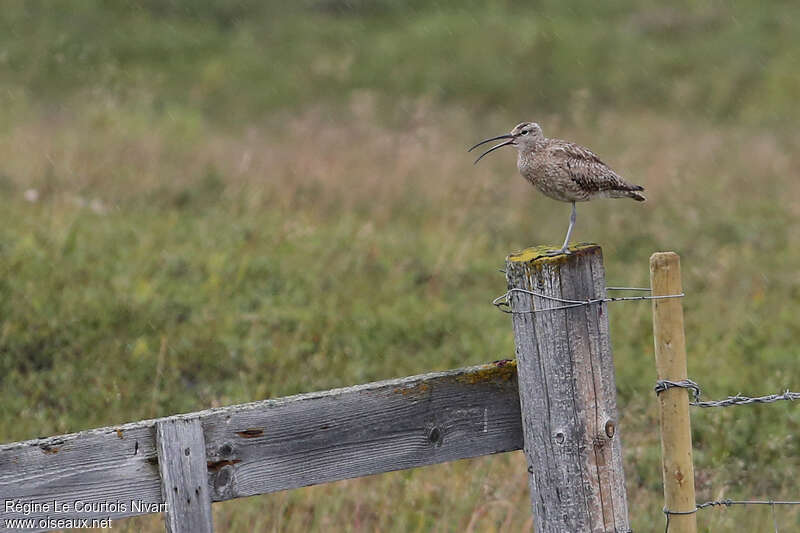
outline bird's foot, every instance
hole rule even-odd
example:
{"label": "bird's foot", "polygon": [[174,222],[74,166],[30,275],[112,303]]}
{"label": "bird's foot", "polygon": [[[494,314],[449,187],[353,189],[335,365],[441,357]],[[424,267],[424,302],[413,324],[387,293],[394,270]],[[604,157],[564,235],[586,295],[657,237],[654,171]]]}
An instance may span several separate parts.
{"label": "bird's foot", "polygon": [[544,255],[552,257],[553,256],[562,255],[568,255],[572,253],[567,247],[561,249],[555,250],[550,250],[546,251]]}

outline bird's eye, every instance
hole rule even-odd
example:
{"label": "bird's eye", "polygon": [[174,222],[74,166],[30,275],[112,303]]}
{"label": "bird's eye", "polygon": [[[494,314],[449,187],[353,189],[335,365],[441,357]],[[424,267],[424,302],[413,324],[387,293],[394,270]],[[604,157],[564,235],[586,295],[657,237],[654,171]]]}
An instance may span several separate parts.
{"label": "bird's eye", "polygon": [[523,135],[525,135],[529,134],[530,130],[525,130],[521,131],[522,136]]}

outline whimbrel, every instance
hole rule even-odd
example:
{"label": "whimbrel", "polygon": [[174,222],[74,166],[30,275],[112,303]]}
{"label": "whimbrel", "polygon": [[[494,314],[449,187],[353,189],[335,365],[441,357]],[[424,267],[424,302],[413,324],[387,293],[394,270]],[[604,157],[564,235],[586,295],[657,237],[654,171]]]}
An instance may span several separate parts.
{"label": "whimbrel", "polygon": [[601,198],[631,198],[638,201],[646,201],[641,191],[645,188],[627,182],[585,147],[563,140],[544,137],[541,127],[536,123],[523,121],[508,134],[494,137],[481,141],[468,150],[470,151],[486,143],[497,140],[506,140],[485,151],[476,159],[475,164],[491,152],[505,146],[515,146],[518,151],[517,167],[522,176],[546,196],[559,201],[570,202],[572,206],[570,221],[565,240],[560,250],[550,250],[550,256],[568,252],[568,244],[576,219],[576,203]]}

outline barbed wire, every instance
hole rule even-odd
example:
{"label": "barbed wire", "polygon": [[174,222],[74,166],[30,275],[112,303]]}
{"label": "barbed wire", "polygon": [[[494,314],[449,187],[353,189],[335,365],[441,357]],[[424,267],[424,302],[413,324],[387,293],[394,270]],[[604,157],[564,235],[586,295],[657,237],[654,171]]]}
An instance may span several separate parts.
{"label": "barbed wire", "polygon": [[690,379],[687,379],[678,381],[664,380],[657,380],[654,389],[657,395],[671,388],[684,388],[691,391],[694,399],[694,401],[689,403],[692,404],[699,402],[701,390],[698,384]]}
{"label": "barbed wire", "polygon": [[[680,381],[664,380],[657,380],[654,389],[657,395],[671,388],[683,388],[691,392],[693,400],[689,402],[692,406],[704,408],[715,407],[726,407],[759,403],[771,403],[782,400],[800,400],[800,393],[792,392],[787,390],[780,394],[773,394],[757,397],[747,397],[740,394],[729,396],[724,400],[708,401],[699,401],[702,391],[699,385],[691,379],[678,380]],[[779,533],[775,509],[775,505],[800,505],[800,501],[778,500],[736,500],[726,499],[724,500],[715,500],[697,504],[694,510],[686,511],[674,511],[664,508],[666,519],[665,533],[669,531],[670,515],[684,515],[693,514],[700,510],[711,507],[720,506],[729,507],[733,505],[770,505],[775,533]]]}
{"label": "barbed wire", "polygon": [[[518,288],[512,288],[502,295],[494,299],[492,303],[502,312],[510,314],[525,313],[523,314],[567,309],[601,303],[624,301],[650,300],[676,298],[681,298],[685,296],[685,293],[666,295],[659,295],[610,297],[582,300],[565,299],[544,294],[540,292]],[[510,309],[510,295],[515,292],[526,294],[539,297],[548,300],[564,304],[562,305],[527,311],[514,311]],[[651,289],[646,288],[628,287],[607,287],[606,290],[650,291]]]}
{"label": "barbed wire", "polygon": [[690,379],[677,381],[663,380],[657,380],[654,391],[658,394],[673,387],[684,388],[690,390],[693,396],[693,401],[690,401],[690,405],[703,408],[720,407],[726,407],[759,403],[772,403],[783,400],[791,401],[800,400],[800,393],[787,390],[781,393],[755,397],[744,396],[739,393],[721,400],[700,401],[701,389],[697,383]]}
{"label": "barbed wire", "polygon": [[775,510],[775,505],[800,505],[800,501],[780,500],[736,500],[726,499],[722,500],[715,500],[702,503],[696,504],[695,509],[688,511],[674,511],[664,508],[663,511],[666,517],[665,533],[668,533],[670,524],[670,515],[687,515],[694,514],[701,510],[712,507],[723,506],[727,508],[736,505],[770,505],[774,529],[776,533],[780,533],[779,532]]}
{"label": "barbed wire", "polygon": [[[491,302],[502,312],[512,314],[560,310],[600,303],[623,301],[634,301],[676,298],[683,298],[685,294],[610,297],[582,300],[575,300],[555,297],[535,291],[518,288],[512,288]],[[699,385],[690,379],[676,381],[668,380],[657,380],[655,388],[656,395],[674,387],[684,388],[692,392],[693,400],[690,405],[703,408],[716,407],[725,407],[758,403],[771,403],[782,400],[800,400],[800,393],[787,390],[780,394],[773,394],[757,397],[747,397],[738,393],[723,400],[699,401],[702,391]],[[672,511],[664,507],[663,511],[666,517],[665,533],[669,531],[671,515],[684,515],[693,514],[704,509],[719,506],[730,507],[734,505],[770,505],[775,533],[779,533],[775,509],[775,505],[800,505],[800,501],[778,500],[736,500],[727,499],[709,501],[697,504],[692,511]],[[561,305],[528,311],[514,311],[510,309],[510,296],[515,292],[526,294],[563,304]],[[633,287],[615,287],[606,287],[606,291],[636,291],[651,292],[651,288]]]}

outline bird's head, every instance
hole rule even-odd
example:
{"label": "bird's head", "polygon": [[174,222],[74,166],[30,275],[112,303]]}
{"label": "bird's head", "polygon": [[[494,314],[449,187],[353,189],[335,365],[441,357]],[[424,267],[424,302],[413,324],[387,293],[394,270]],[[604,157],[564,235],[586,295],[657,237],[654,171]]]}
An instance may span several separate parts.
{"label": "bird's head", "polygon": [[486,155],[495,150],[505,146],[514,146],[520,151],[533,148],[537,143],[541,142],[544,138],[541,127],[535,122],[522,122],[512,129],[509,134],[494,137],[481,141],[468,150],[471,151],[479,146],[495,140],[505,140],[483,152],[476,160],[475,164]]}

